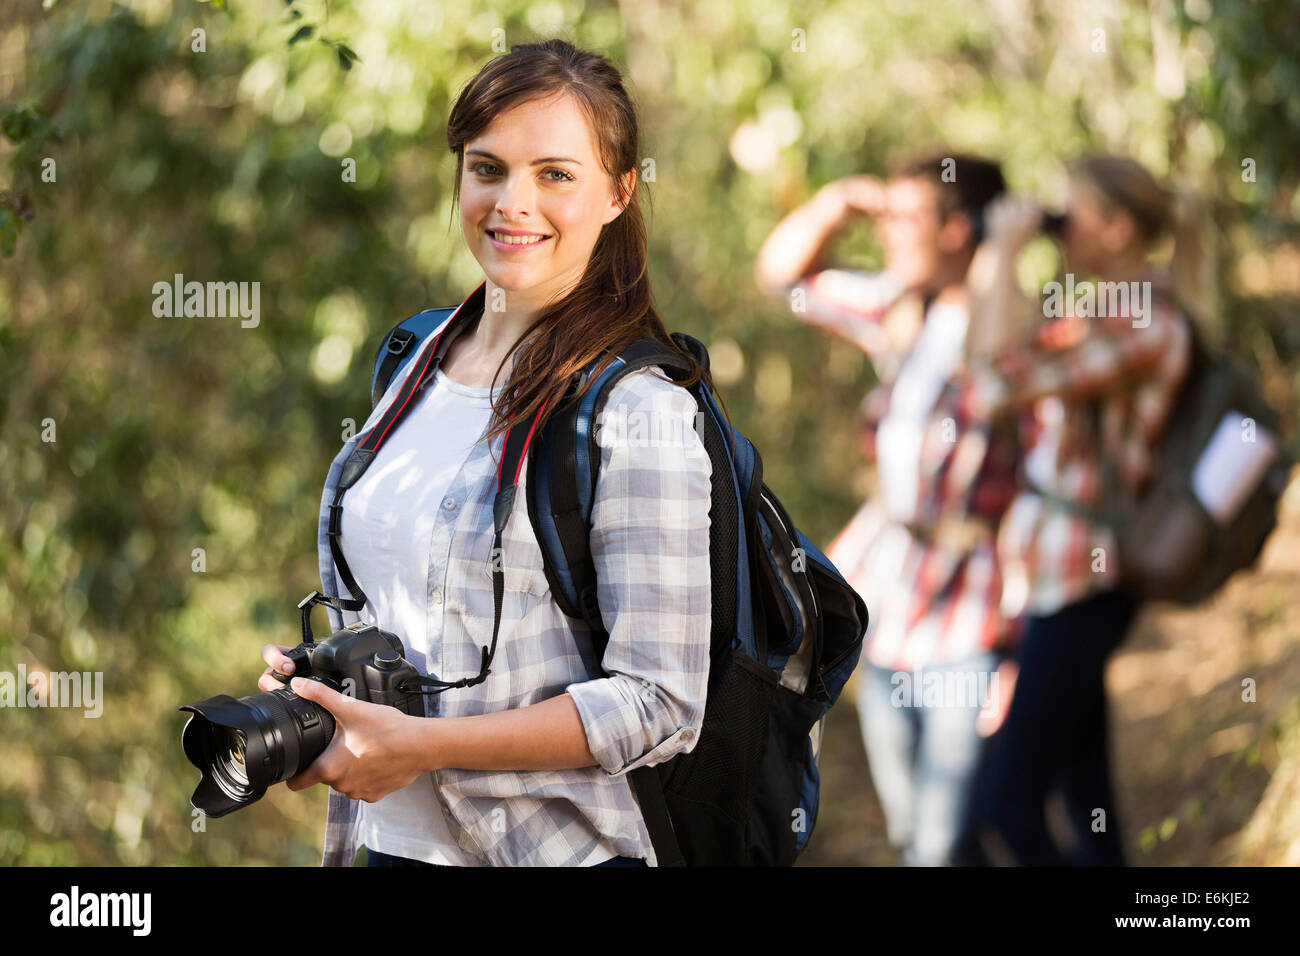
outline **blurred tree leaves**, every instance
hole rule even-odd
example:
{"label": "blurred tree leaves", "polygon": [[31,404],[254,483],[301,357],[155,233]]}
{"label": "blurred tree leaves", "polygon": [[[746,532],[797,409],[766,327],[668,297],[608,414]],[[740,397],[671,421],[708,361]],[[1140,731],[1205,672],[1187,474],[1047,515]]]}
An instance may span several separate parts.
{"label": "blurred tree leaves", "polygon": [[[641,111],[644,157],[652,162],[651,269],[665,322],[711,344],[732,416],[765,454],[766,475],[813,541],[828,542],[866,491],[851,416],[873,373],[852,349],[805,329],[755,292],[749,275],[758,246],[777,219],[824,182],[939,146],[1003,157],[1014,187],[1056,201],[1065,160],[1087,148],[1127,151],[1215,199],[1227,279],[1237,252],[1253,254],[1262,283],[1237,290],[1251,358],[1283,378],[1290,402],[1297,341],[1284,257],[1296,254],[1297,22],[1282,0],[1221,5],[1118,3],[954,0],[941,6],[835,0],[797,7],[784,0],[621,3],[577,0],[312,3],[64,2],[45,9],[9,2],[0,29],[0,370],[7,384],[0,396],[0,669],[103,670],[105,716],[30,710],[0,712],[0,863],[314,863],[325,794],[274,792],[255,808],[197,830],[186,801],[195,779],[179,750],[180,704],[216,693],[253,692],[261,644],[295,642],[294,603],[317,583],[316,525],[321,483],[347,423],[367,416],[370,361],[380,334],[404,315],[458,302],[480,276],[454,222],[444,122],[458,90],[502,44],[562,34],[620,63]],[[179,274],[187,280],[260,283],[261,321],[154,317],[152,287]],[[838,249],[844,262],[877,263],[870,230],[853,229]],[[1242,183],[1241,158],[1257,160],[1258,182]],[[193,30],[205,30],[204,53],[192,51]]]}

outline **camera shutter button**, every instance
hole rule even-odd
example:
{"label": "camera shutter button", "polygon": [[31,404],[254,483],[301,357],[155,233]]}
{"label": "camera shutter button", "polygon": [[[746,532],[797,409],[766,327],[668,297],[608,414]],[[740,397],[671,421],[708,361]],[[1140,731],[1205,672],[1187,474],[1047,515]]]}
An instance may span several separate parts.
{"label": "camera shutter button", "polygon": [[382,670],[393,670],[400,666],[402,659],[395,651],[390,649],[376,652],[373,659],[374,666]]}

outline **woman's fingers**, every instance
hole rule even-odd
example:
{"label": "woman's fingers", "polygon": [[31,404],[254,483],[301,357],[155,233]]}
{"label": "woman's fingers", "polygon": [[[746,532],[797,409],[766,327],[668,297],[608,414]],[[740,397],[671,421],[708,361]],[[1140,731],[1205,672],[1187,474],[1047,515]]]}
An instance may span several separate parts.
{"label": "woman's fingers", "polygon": [[261,656],[264,662],[277,671],[292,675],[294,667],[293,662],[285,655],[291,648],[279,645],[268,644],[263,646]]}
{"label": "woman's fingers", "polygon": [[285,655],[291,648],[280,645],[267,644],[263,646],[261,653],[262,660],[269,665],[259,679],[258,686],[260,690],[269,691],[285,686],[273,676],[273,672],[289,675],[294,674],[294,662]]}
{"label": "woman's fingers", "polygon": [[990,203],[985,216],[988,235],[990,239],[1007,245],[1018,246],[1028,241],[1040,229],[1043,215],[1041,207],[1034,201],[1020,196],[1004,195]]}

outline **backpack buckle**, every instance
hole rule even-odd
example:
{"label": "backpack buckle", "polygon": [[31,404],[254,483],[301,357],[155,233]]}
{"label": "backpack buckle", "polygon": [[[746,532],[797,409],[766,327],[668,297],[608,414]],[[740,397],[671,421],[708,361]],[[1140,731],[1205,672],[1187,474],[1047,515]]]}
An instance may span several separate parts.
{"label": "backpack buckle", "polygon": [[386,344],[386,349],[389,353],[400,356],[405,352],[415,338],[415,333],[406,329],[396,329],[390,336]]}
{"label": "backpack buckle", "polygon": [[580,392],[587,382],[588,376],[588,370],[582,369],[571,377],[569,385],[561,399],[567,399],[572,397]]}

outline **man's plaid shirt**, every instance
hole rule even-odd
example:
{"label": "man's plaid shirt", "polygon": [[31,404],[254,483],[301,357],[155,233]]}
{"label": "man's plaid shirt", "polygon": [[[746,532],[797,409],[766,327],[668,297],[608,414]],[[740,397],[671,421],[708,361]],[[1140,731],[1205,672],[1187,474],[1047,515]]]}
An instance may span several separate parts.
{"label": "man's plaid shirt", "polygon": [[1152,451],[1191,366],[1191,333],[1187,317],[1167,298],[1167,278],[1151,273],[1152,293],[1148,316],[1134,317],[1132,313],[1103,318],[1061,318],[1045,325],[1030,344],[1007,351],[985,367],[974,370],[957,403],[964,414],[978,421],[1011,414],[1019,420],[1027,483],[1009,507],[998,535],[998,552],[1004,579],[1004,614],[1048,615],[1095,592],[1115,587],[1119,573],[1113,532],[1053,498],[1093,510],[1101,502],[1103,456],[1111,462],[1120,494],[1133,493],[1150,477],[1154,464]]}
{"label": "man's plaid shirt", "polygon": [[[1011,431],[969,418],[959,405],[954,383],[948,382],[925,421],[918,424],[920,447],[912,516],[904,523],[890,516],[879,496],[867,500],[826,550],[829,558],[865,600],[872,618],[863,657],[881,668],[901,670],[960,660],[1009,642],[1014,626],[1000,612],[1001,582],[995,548],[995,526],[1014,492],[1014,448]],[[900,298],[898,285],[888,274],[829,268],[806,276],[787,290],[789,306],[798,319],[846,339],[869,355],[882,382],[863,402],[859,410],[863,449],[878,460],[892,453],[877,441],[879,423],[888,411],[893,390],[915,342],[921,322],[919,302]]]}

